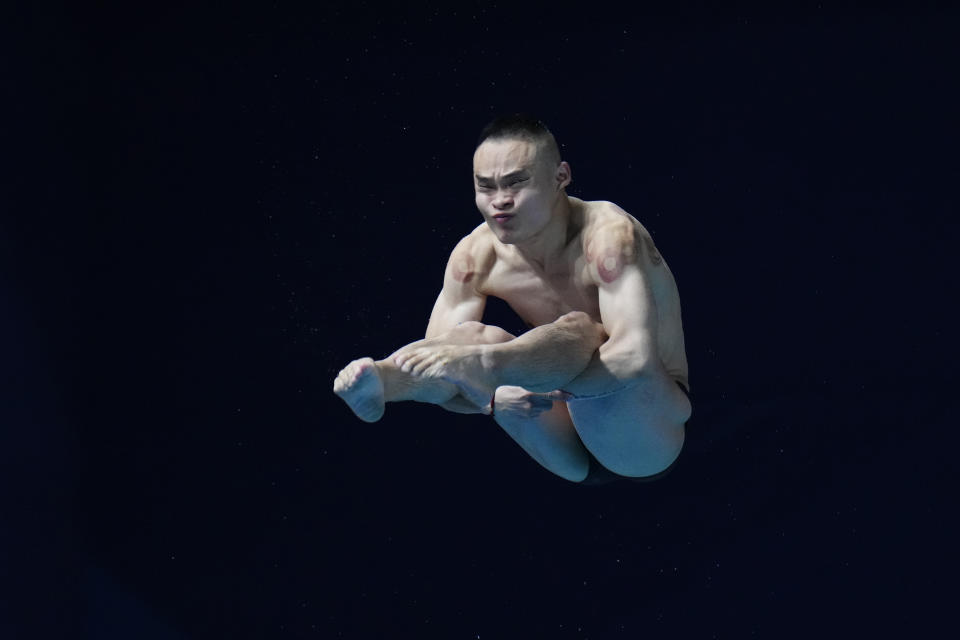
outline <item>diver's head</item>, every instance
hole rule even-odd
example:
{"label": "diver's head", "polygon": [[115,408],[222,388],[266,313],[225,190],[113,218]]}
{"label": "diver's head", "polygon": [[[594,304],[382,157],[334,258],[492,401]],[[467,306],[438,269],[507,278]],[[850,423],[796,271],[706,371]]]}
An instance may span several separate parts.
{"label": "diver's head", "polygon": [[473,175],[476,205],[494,234],[504,243],[513,244],[533,237],[547,226],[561,202],[566,203],[565,187],[571,183],[570,165],[560,159],[559,148],[553,135],[540,120],[520,114],[498,118],[487,125],[481,133],[473,160]]}

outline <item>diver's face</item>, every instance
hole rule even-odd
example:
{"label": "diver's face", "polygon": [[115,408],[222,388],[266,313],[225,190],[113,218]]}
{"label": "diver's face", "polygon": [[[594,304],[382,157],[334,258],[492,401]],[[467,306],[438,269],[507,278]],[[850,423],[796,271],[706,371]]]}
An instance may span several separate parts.
{"label": "diver's face", "polygon": [[554,178],[554,167],[547,167],[537,153],[537,144],[528,141],[517,139],[487,140],[479,146],[474,155],[474,181],[476,205],[494,234],[504,243],[511,244],[527,239],[543,229],[549,221],[558,193]]}

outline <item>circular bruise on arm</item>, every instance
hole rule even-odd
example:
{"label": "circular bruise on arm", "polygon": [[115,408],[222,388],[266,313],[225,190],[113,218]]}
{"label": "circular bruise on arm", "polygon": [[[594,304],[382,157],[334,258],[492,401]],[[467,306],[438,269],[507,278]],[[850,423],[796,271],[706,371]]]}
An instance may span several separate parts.
{"label": "circular bruise on arm", "polygon": [[624,265],[624,257],[621,251],[616,247],[610,247],[597,256],[596,266],[601,279],[606,283],[611,283],[621,275]]}

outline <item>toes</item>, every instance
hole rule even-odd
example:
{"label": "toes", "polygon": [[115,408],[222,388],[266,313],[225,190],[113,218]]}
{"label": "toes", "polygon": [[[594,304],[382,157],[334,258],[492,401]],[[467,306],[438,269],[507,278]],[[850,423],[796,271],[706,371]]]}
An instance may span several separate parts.
{"label": "toes", "polygon": [[339,393],[347,391],[354,385],[373,364],[372,360],[364,359],[362,360],[355,360],[340,370],[334,381],[333,388],[335,392]]}
{"label": "toes", "polygon": [[370,363],[363,361],[356,361],[350,365],[350,375],[351,383],[355,383],[370,369]]}

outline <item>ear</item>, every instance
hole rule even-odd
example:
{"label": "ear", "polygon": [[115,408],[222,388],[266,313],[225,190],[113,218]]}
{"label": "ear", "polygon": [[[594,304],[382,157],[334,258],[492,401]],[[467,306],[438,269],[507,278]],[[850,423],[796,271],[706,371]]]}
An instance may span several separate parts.
{"label": "ear", "polygon": [[572,182],[572,176],[570,166],[566,161],[561,161],[556,170],[555,177],[557,185],[557,191],[564,189]]}

